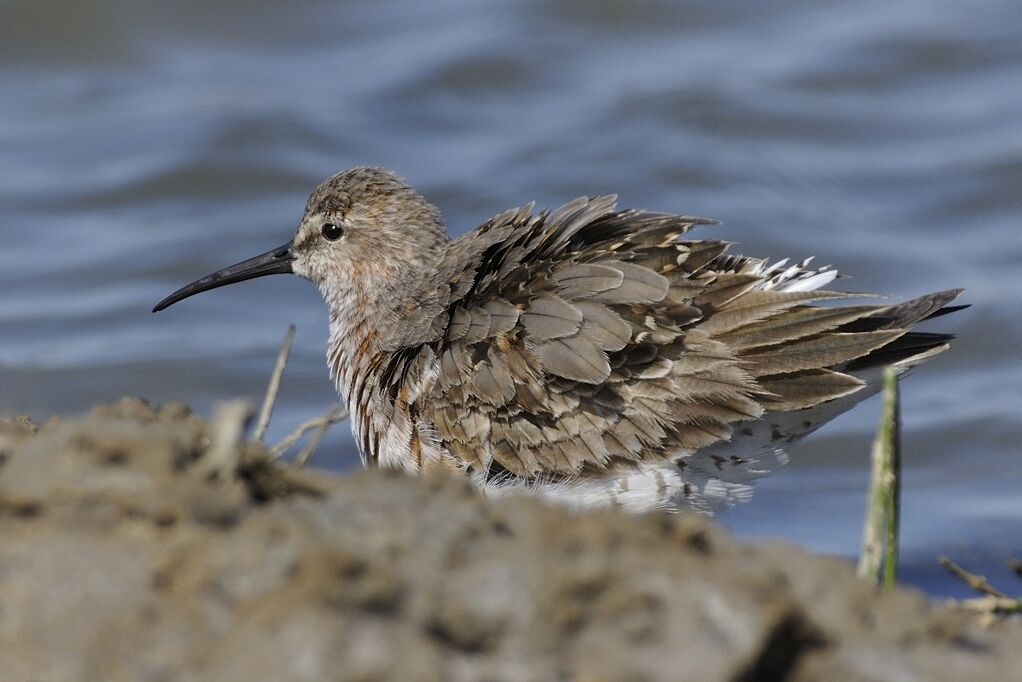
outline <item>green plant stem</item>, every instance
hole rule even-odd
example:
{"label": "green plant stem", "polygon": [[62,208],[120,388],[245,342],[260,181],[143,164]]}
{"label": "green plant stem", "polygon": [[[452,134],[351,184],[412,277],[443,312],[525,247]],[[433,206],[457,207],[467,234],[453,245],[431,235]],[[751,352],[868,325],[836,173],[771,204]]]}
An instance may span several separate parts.
{"label": "green plant stem", "polygon": [[898,398],[897,374],[895,368],[886,368],[883,379],[884,395],[883,411],[872,449],[872,471],[868,501],[867,516],[863,533],[863,542],[858,567],[858,573],[860,577],[874,584],[881,585],[886,589],[892,589],[895,583],[897,571],[899,519],[900,511],[900,474],[901,464],[900,441],[900,420]]}

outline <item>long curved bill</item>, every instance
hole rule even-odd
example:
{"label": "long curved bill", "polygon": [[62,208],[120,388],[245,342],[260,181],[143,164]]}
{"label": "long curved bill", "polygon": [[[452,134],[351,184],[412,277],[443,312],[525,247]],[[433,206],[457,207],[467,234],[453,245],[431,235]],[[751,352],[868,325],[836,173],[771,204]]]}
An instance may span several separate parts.
{"label": "long curved bill", "polygon": [[162,310],[179,301],[199,293],[241,281],[273,274],[293,273],[292,264],[294,259],[291,241],[280,247],[223,269],[200,279],[179,289],[158,303],[153,309],[154,313]]}

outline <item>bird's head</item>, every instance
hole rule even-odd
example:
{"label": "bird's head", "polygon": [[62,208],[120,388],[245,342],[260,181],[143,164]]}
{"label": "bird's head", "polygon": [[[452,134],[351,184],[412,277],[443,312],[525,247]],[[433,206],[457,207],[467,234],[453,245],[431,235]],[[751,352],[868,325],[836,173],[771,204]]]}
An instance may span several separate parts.
{"label": "bird's head", "polygon": [[381,168],[359,167],[337,174],[322,183],[311,193],[294,238],[280,247],[218,271],[183,287],[156,305],[155,312],[203,291],[270,274],[293,273],[315,282],[328,303],[357,292],[363,295],[370,292],[375,297],[387,296],[389,289],[400,286],[418,270],[436,263],[446,243],[446,232],[437,209],[391,172]]}

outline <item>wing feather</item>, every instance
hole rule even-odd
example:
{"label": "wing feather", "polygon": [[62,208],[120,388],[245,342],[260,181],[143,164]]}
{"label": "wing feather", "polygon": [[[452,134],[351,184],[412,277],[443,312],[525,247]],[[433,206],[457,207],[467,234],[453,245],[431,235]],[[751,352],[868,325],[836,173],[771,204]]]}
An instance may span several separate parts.
{"label": "wing feather", "polygon": [[958,292],[944,292],[901,305],[816,307],[819,302],[839,301],[857,294],[821,290],[837,276],[831,268],[810,269],[808,261],[775,263],[727,254],[727,241],[681,239],[692,227],[715,222],[686,216],[615,210],[613,197],[575,200],[548,214],[528,206],[503,213],[453,243],[438,270],[442,292],[431,304],[446,303],[431,324],[443,329],[422,334],[438,360],[435,379],[413,407],[432,422],[439,441],[459,464],[493,480],[555,481],[580,476],[614,476],[638,466],[668,465],[708,474],[719,467],[709,453],[732,438],[735,429],[760,422],[764,414],[806,410],[860,391],[864,382],[841,369],[857,359],[873,356],[904,334],[909,324],[940,311]]}
{"label": "wing feather", "polygon": [[580,329],[583,317],[581,310],[575,306],[554,294],[543,294],[533,299],[522,316],[525,330],[531,340],[536,342],[570,336]]}

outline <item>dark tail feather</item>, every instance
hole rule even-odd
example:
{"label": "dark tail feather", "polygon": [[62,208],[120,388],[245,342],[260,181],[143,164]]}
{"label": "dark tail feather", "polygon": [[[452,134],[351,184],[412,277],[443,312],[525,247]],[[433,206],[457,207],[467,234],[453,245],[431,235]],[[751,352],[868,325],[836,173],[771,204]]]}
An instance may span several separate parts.
{"label": "dark tail feather", "polygon": [[930,294],[908,301],[881,309],[877,313],[850,323],[840,328],[841,332],[865,332],[889,329],[908,328],[925,319],[930,319],[960,309],[965,306],[945,306],[956,298],[962,293],[963,289],[954,289]]}
{"label": "dark tail feather", "polygon": [[961,304],[963,305],[946,306],[937,310],[923,319],[928,320],[933,319],[944,315],[969,308],[971,304]]}
{"label": "dark tail feather", "polygon": [[948,334],[920,332],[909,332],[888,344],[850,363],[843,371],[854,371],[866,369],[873,367],[891,365],[918,355],[922,355],[939,347],[946,346],[955,336]]}

